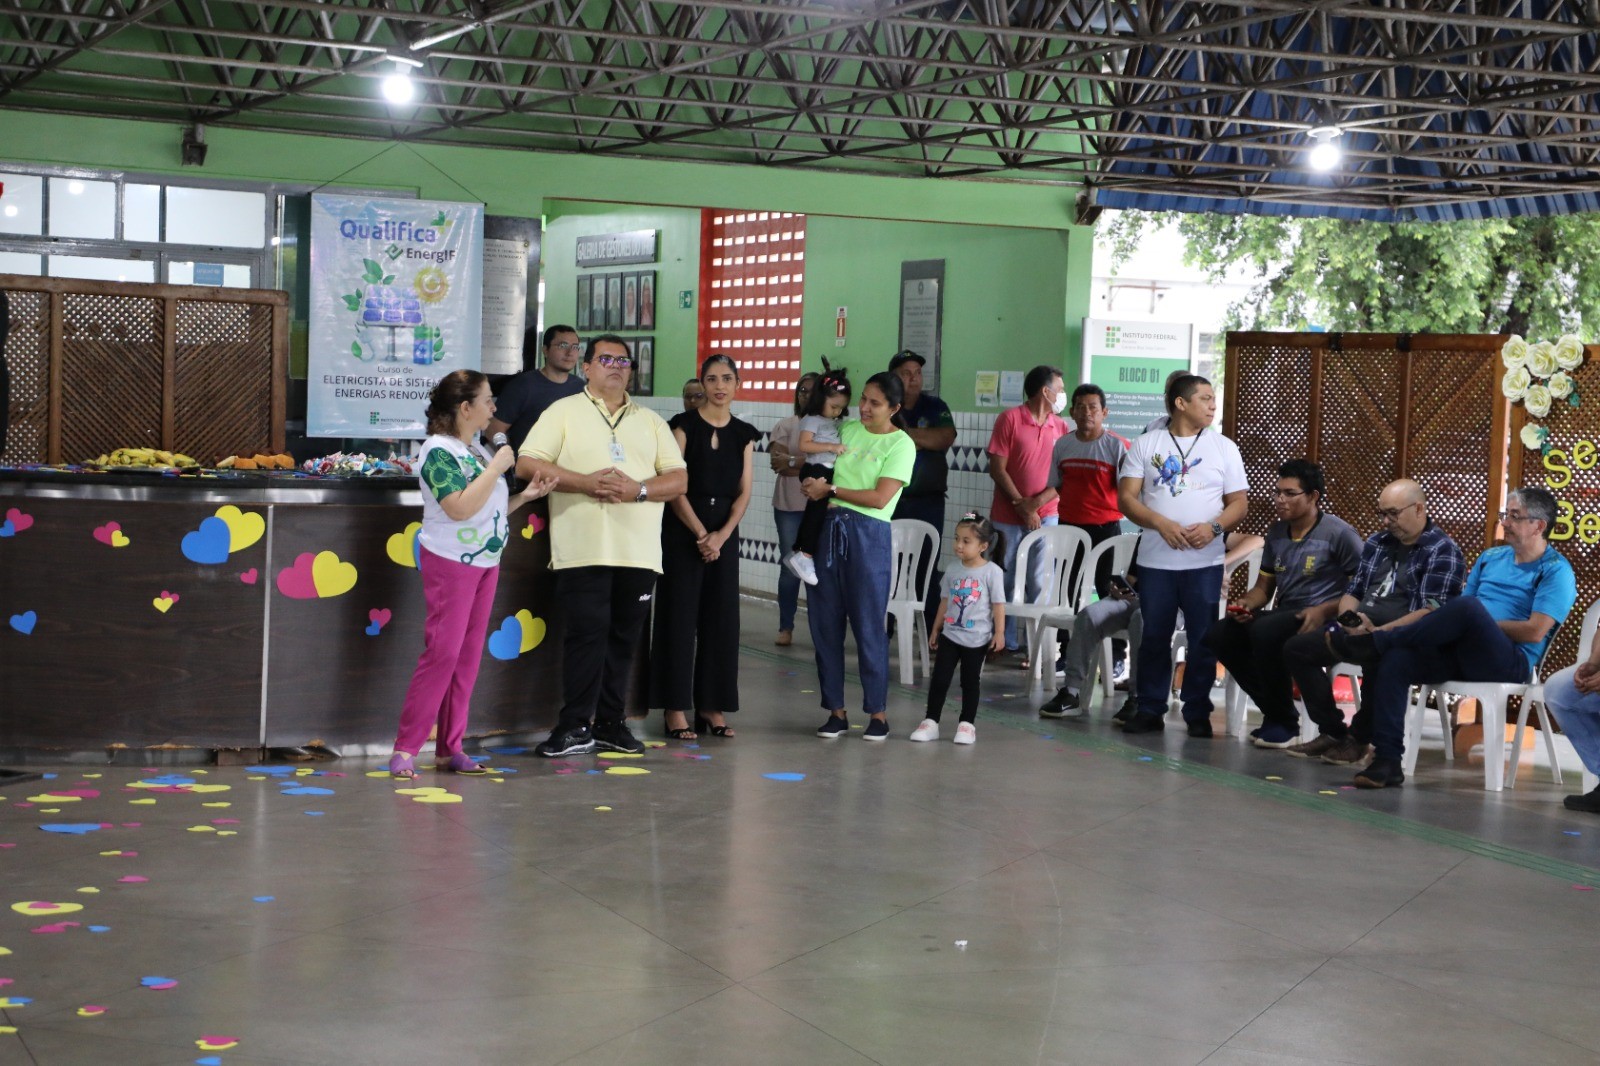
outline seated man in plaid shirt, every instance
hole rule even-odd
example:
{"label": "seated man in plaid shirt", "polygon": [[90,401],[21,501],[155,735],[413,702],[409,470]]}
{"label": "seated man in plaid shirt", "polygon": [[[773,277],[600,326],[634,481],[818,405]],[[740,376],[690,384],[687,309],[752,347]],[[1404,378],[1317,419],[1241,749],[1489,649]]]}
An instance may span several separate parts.
{"label": "seated man in plaid shirt", "polygon": [[[1467,570],[1463,554],[1455,542],[1429,519],[1423,487],[1408,478],[1387,484],[1378,497],[1377,514],[1384,527],[1365,541],[1357,570],[1347,587],[1335,614],[1358,613],[1367,627],[1408,625],[1461,594]],[[1330,645],[1324,628],[1291,637],[1284,645],[1284,660],[1300,692],[1308,716],[1318,727],[1320,735],[1311,741],[1286,748],[1287,754],[1342,765],[1366,763],[1373,739],[1372,720],[1366,700],[1348,728],[1336,704],[1326,668],[1344,660]]]}

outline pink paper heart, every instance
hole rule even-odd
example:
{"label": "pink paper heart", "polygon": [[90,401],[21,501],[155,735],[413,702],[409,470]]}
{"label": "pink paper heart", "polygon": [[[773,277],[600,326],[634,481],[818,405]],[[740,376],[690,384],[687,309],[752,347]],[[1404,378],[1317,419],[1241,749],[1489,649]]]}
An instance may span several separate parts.
{"label": "pink paper heart", "polygon": [[161,597],[171,600],[174,603],[178,602],[181,598],[179,594],[170,592],[166,590],[162,590]]}
{"label": "pink paper heart", "polygon": [[376,623],[381,627],[388,624],[392,616],[390,609],[373,609],[369,611],[369,621]]}
{"label": "pink paper heart", "polygon": [[250,568],[239,575],[241,582],[248,585],[253,585],[257,582],[259,574],[257,568]]}
{"label": "pink paper heart", "polygon": [[119,883],[148,883],[148,878],[136,875],[128,875],[118,879]]}
{"label": "pink paper heart", "polygon": [[121,529],[120,524],[113,521],[94,529],[93,534],[95,539],[109,546],[113,543],[113,534]]}
{"label": "pink paper heart", "polygon": [[28,529],[35,523],[32,515],[23,512],[16,508],[11,508],[6,512],[5,519],[11,523],[15,531],[20,532]]}
{"label": "pink paper heart", "polygon": [[539,533],[545,528],[545,522],[543,518],[537,514],[530,514],[527,520],[527,524],[535,535]]}

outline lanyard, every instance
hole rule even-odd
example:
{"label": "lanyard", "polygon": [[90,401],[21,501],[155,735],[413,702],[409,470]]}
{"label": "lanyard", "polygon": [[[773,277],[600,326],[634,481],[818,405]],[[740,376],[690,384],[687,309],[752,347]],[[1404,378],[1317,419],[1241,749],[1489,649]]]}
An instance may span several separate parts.
{"label": "lanyard", "polygon": [[1178,454],[1180,462],[1180,472],[1186,472],[1188,465],[1188,459],[1193,453],[1201,438],[1200,434],[1196,435],[1187,452],[1183,450],[1169,428],[1169,438]]}
{"label": "lanyard", "polygon": [[616,434],[621,422],[627,415],[631,409],[631,404],[625,403],[614,421],[606,414],[602,406],[602,401],[597,401],[592,394],[589,394],[593,407],[611,431],[612,443],[616,445],[617,439]]}

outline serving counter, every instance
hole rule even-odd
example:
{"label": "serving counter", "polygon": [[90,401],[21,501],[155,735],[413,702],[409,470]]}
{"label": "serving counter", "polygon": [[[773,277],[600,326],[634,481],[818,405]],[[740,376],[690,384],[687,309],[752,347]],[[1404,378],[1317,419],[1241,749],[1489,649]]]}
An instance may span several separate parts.
{"label": "serving counter", "polygon": [[[416,552],[422,505],[415,478],[196,477],[0,470],[0,747],[90,750],[114,745],[231,748],[389,743],[422,642],[425,608]],[[559,706],[561,637],[542,501],[514,513],[468,727],[471,734],[549,729]]]}

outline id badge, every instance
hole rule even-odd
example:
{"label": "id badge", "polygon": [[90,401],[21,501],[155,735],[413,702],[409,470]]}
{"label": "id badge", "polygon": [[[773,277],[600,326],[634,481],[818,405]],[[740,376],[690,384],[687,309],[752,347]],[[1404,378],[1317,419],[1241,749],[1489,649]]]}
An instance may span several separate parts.
{"label": "id badge", "polygon": [[613,464],[621,464],[625,462],[625,452],[621,443],[613,439],[610,448],[610,459]]}

